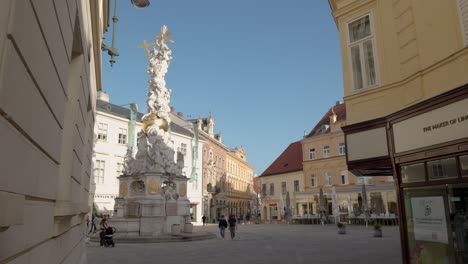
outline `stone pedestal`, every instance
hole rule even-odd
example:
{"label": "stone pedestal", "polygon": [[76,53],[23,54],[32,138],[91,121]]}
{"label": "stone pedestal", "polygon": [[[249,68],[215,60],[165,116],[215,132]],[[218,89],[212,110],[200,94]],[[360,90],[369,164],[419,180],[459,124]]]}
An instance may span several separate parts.
{"label": "stone pedestal", "polygon": [[186,196],[186,186],[188,178],[182,176],[178,176],[173,179],[174,190],[166,188],[166,193],[162,187],[169,179],[168,175],[164,175],[161,173],[147,173],[139,175],[125,176],[119,177],[120,185],[119,196],[116,201],[114,218],[109,220],[109,225],[117,228],[116,237],[126,237],[143,236],[156,237],[161,235],[174,233],[173,226],[178,224],[177,232],[192,232],[191,228],[186,226],[186,219],[190,219],[189,215],[190,211],[190,202]]}

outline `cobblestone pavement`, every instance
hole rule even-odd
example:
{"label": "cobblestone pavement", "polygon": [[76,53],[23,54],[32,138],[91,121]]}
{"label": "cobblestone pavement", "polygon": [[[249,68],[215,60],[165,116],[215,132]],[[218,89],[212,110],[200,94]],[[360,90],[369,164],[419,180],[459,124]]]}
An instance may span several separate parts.
{"label": "cobblestone pavement", "polygon": [[162,263],[166,264],[175,263],[181,264],[186,263],[204,264],[219,263],[227,264],[232,263],[240,264],[249,263],[280,263],[284,264],[295,263],[373,263],[402,263],[398,227],[383,227],[383,238],[374,238],[372,228],[361,226],[347,226],[347,235],[338,235],[336,226],[271,224],[264,224],[258,225],[253,224],[238,226],[238,236],[232,241],[228,236],[229,232],[226,232],[226,240],[222,240],[219,236],[217,226],[213,225],[202,227],[195,227],[193,231],[202,230],[218,234],[216,239],[200,241],[144,244],[116,244],[116,248],[102,248],[96,243],[87,244],[88,260],[90,264],[115,263]]}

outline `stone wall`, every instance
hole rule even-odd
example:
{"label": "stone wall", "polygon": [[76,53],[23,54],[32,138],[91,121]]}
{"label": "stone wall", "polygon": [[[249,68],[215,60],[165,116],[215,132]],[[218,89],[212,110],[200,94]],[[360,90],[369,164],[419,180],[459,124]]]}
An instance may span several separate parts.
{"label": "stone wall", "polygon": [[96,92],[100,87],[101,54],[100,50],[102,33],[103,18],[107,17],[108,1],[104,0],[89,1],[79,0],[1,0],[0,5],[0,169],[0,263],[86,263],[86,257],[84,245],[85,233],[85,218],[88,211],[88,196],[91,173],[91,162]]}

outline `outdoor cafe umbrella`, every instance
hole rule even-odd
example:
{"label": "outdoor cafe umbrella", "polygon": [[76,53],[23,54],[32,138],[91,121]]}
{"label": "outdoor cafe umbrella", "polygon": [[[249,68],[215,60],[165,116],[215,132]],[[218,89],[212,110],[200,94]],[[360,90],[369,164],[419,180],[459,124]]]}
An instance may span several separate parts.
{"label": "outdoor cafe umbrella", "polygon": [[363,184],[362,187],[362,196],[363,210],[365,215],[366,227],[368,226],[368,211],[367,196],[365,184]]}
{"label": "outdoor cafe umbrella", "polygon": [[286,213],[288,217],[288,220],[291,216],[291,212],[290,201],[290,196],[288,191],[286,194]]}
{"label": "outdoor cafe umbrella", "polygon": [[325,214],[325,204],[323,190],[324,189],[320,188],[319,195],[319,200],[320,206],[319,204],[320,213],[320,217],[322,220],[322,225],[324,224],[323,221],[323,217],[321,216]]}
{"label": "outdoor cafe umbrella", "polygon": [[336,222],[338,216],[339,218],[339,208],[337,199],[337,195],[335,187],[333,187],[332,190],[332,201],[333,213],[335,220],[335,224]]}

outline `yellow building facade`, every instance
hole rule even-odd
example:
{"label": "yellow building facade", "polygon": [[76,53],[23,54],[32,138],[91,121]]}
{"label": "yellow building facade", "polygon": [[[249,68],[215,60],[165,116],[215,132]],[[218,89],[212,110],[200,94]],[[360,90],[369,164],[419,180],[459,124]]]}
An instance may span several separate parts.
{"label": "yellow building facade", "polygon": [[[364,215],[364,208],[362,202],[362,185],[366,185],[366,199],[368,203],[367,208],[370,215],[392,217],[397,215],[396,197],[392,178],[387,176],[373,177],[357,177],[347,170],[344,134],[340,128],[346,124],[346,104],[338,102],[331,108],[327,112],[314,128],[302,141],[303,179],[304,191],[295,194],[296,204],[296,213],[298,217],[316,216],[320,214],[319,192],[322,188],[325,197],[323,205],[326,215],[340,215],[340,221],[348,222],[352,218]],[[339,213],[333,210],[332,193],[333,188],[336,192],[337,204]]]}
{"label": "yellow building facade", "polygon": [[359,176],[393,175],[399,204],[403,258],[405,263],[451,263],[468,263],[468,252],[465,225],[468,208],[467,198],[468,176],[468,0],[426,1],[396,0],[329,0],[330,6],[340,34],[345,100],[347,107],[347,124],[343,129],[346,141],[348,170]]}
{"label": "yellow building facade", "polygon": [[296,198],[296,193],[303,192],[304,190],[302,155],[302,146],[300,141],[297,141],[290,144],[278,157],[259,177],[260,181],[261,217],[263,221],[277,221],[286,218],[287,208],[291,210],[290,214],[294,215],[296,202],[301,204],[306,203],[306,200],[300,200],[300,198]]}
{"label": "yellow building facade", "polygon": [[226,153],[226,165],[227,197],[229,214],[244,218],[245,217],[250,216],[253,210],[255,199],[253,187],[253,167],[248,163],[247,163],[245,150],[242,148],[235,148]]}

